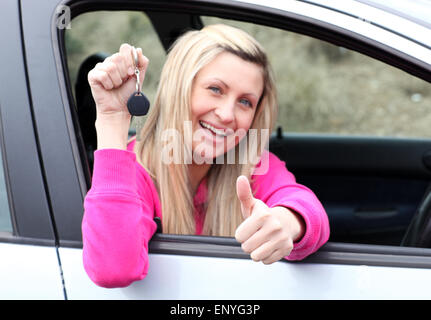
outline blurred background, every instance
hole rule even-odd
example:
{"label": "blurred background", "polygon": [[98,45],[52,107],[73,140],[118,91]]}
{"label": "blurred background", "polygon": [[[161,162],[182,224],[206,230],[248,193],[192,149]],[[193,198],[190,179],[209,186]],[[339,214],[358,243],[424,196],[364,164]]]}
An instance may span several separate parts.
{"label": "blurred background", "polygon": [[[203,17],[203,24],[224,23],[238,27],[246,31],[258,40],[266,49],[274,71],[278,91],[279,105],[279,113],[277,124],[284,132],[317,133],[323,134],[427,138],[431,138],[431,87],[429,83],[414,77],[400,70],[374,60],[356,52],[296,33],[258,25],[210,17]],[[110,11],[86,13],[75,18],[66,33],[67,58],[71,83],[75,84],[78,68],[87,57],[96,52],[111,54],[117,52],[121,44],[125,42],[141,48],[150,61],[143,86],[143,90],[152,102],[166,54],[148,18],[142,12]],[[137,121],[145,121],[145,116],[135,120],[132,125],[136,126]]]}

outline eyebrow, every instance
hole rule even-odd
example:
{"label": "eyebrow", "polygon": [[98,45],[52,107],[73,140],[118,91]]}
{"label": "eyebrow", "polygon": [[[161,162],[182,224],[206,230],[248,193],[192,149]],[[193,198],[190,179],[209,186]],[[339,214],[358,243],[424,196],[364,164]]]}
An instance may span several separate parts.
{"label": "eyebrow", "polygon": [[222,80],[218,78],[211,78],[211,80],[215,80],[221,82],[225,87],[229,88],[229,85],[228,85]]}

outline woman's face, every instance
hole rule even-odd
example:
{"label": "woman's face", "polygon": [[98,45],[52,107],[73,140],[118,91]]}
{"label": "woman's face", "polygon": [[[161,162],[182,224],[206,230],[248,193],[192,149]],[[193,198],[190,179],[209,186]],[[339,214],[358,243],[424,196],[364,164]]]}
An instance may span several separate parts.
{"label": "woman's face", "polygon": [[247,132],[253,121],[257,105],[264,89],[262,68],[255,64],[244,60],[230,52],[223,52],[199,71],[194,80],[192,87],[191,101],[193,136],[192,148],[194,158],[197,153],[201,159],[212,159],[225,153],[236,145]]}

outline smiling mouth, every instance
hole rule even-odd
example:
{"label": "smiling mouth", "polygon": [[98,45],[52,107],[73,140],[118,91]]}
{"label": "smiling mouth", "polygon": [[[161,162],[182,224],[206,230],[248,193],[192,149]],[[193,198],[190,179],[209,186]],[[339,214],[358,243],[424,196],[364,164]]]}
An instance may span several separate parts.
{"label": "smiling mouth", "polygon": [[199,123],[201,126],[202,127],[209,130],[210,131],[214,134],[220,136],[225,137],[231,134],[232,132],[232,130],[230,129],[222,130],[224,129],[217,129],[209,124],[205,122],[201,121],[199,121]]}

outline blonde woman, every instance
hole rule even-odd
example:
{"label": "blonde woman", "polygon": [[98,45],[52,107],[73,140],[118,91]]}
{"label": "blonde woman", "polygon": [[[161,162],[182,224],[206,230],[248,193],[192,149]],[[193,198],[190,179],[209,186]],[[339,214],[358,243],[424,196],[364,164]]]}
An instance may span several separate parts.
{"label": "blonde woman", "polygon": [[[85,199],[85,211],[82,228],[84,266],[88,275],[96,284],[106,287],[123,287],[144,278],[148,271],[148,242],[156,230],[155,217],[161,217],[163,233],[226,236],[234,236],[253,260],[269,264],[282,259],[299,260],[314,252],[329,239],[329,225],[325,211],[311,190],[296,183],[294,177],[276,156],[264,149],[275,121],[277,108],[276,92],[269,63],[262,47],[248,34],[238,29],[223,25],[211,25],[199,31],[189,31],[179,38],[170,51],[163,69],[155,100],[143,128],[131,142],[127,138],[131,117],[126,106],[127,100],[135,89],[134,64],[131,45],[123,44],[118,52],[99,64],[89,73],[88,78],[97,107],[96,127],[99,149],[95,152],[92,186]],[[138,48],[139,68],[144,75],[149,62]]]}

